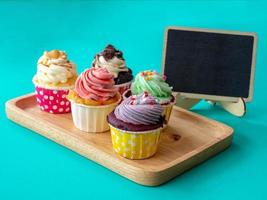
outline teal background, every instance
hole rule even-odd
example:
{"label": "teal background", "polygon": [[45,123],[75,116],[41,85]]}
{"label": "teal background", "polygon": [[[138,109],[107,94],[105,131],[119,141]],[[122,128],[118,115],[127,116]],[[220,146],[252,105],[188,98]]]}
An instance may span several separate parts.
{"label": "teal background", "polygon": [[[266,145],[267,139],[266,75],[267,35],[267,4],[263,1],[196,1],[60,1],[43,3],[32,1],[0,1],[0,82],[2,87],[0,101],[1,105],[0,122],[0,199],[74,199],[193,199],[267,199],[267,149]],[[162,54],[164,28],[169,25],[196,27],[257,32],[259,39],[256,72],[254,101],[247,105],[248,110],[247,115],[243,118],[234,117],[217,107],[212,107],[203,102],[193,109],[193,111],[225,123],[231,126],[236,130],[231,148],[186,173],[159,187],[145,187],[134,183],[82,157],[75,153],[7,120],[5,115],[4,104],[8,99],[32,92],[33,88],[31,80],[36,70],[36,62],[44,50],[59,49],[65,50],[69,56],[78,66],[80,72],[89,66],[95,53],[101,50],[108,43],[112,43],[123,51],[128,64],[135,72],[146,69],[155,69],[160,70]]]}

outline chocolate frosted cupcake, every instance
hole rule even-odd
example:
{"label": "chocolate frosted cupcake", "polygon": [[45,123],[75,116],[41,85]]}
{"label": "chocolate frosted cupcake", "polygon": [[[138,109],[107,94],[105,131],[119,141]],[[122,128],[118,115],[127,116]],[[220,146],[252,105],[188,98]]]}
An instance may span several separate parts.
{"label": "chocolate frosted cupcake", "polygon": [[126,65],[125,61],[123,57],[123,53],[119,50],[118,50],[112,45],[108,45],[103,51],[98,54],[96,54],[92,65],[96,68],[105,68],[111,73],[114,75],[115,86],[118,87],[119,91],[121,94],[125,91],[130,88],[131,84],[131,82],[133,79],[132,70],[126,66]]}
{"label": "chocolate frosted cupcake", "polygon": [[120,155],[127,158],[132,159],[142,159],[147,158],[152,156],[156,153],[159,141],[160,133],[163,126],[163,119],[162,115],[163,109],[161,105],[151,96],[147,93],[143,93],[143,94],[135,96],[135,95],[122,101],[120,105],[116,107],[116,109],[108,115],[108,122],[110,126],[112,138],[113,147],[116,152]]}

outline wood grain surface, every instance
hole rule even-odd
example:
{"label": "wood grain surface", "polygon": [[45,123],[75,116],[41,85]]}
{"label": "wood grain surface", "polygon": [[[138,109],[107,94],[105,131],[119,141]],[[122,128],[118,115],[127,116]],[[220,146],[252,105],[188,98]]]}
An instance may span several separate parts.
{"label": "wood grain surface", "polygon": [[228,147],[232,142],[233,129],[225,125],[185,110],[175,106],[172,112],[168,127],[162,132],[161,139],[158,151],[154,157],[142,160],[130,160],[119,156],[112,150],[111,137],[109,132],[95,134],[83,132],[75,128],[72,122],[71,114],[51,114],[41,111],[37,106],[34,94],[31,94],[13,99],[6,103],[6,111],[7,117],[13,121],[38,133],[88,158],[133,181],[143,185],[152,186],[159,185],[173,178],[221,151]]}

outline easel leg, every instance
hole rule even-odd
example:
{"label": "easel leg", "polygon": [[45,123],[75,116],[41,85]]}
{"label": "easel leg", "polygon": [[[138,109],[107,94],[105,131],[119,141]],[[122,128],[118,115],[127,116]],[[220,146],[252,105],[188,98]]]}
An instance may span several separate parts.
{"label": "easel leg", "polygon": [[210,100],[206,100],[206,102],[213,106],[217,105],[216,104],[216,101]]}
{"label": "easel leg", "polygon": [[[245,101],[241,98],[239,98],[237,102],[217,101],[219,102],[212,100],[206,100],[209,104],[213,105],[217,105],[217,103],[221,105],[223,109],[236,116],[241,117],[245,115],[246,111],[246,106]],[[176,96],[176,106],[182,107],[183,108],[189,110],[195,105],[201,101],[203,99],[193,99],[184,97],[178,94]]]}
{"label": "easel leg", "polygon": [[182,107],[183,108],[189,110],[195,105],[201,101],[201,99],[191,99],[183,97],[178,94],[176,97],[176,106]]}
{"label": "easel leg", "polygon": [[244,116],[246,112],[246,106],[245,101],[241,98],[239,98],[237,102],[220,102],[221,105],[225,110],[234,115],[240,117]]}

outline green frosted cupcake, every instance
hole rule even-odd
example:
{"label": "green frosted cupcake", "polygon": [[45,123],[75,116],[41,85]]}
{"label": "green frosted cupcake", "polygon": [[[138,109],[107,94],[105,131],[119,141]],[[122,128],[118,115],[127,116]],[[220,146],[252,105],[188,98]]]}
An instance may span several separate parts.
{"label": "green frosted cupcake", "polygon": [[169,120],[172,108],[175,102],[175,98],[172,94],[172,88],[169,84],[165,82],[166,78],[167,77],[161,75],[155,71],[151,70],[146,70],[148,71],[144,71],[137,74],[133,83],[132,84],[131,89],[131,93],[134,95],[138,95],[144,93],[142,92],[147,92],[151,95],[156,98],[159,103],[163,106],[163,114],[165,117],[165,124],[167,124]]}
{"label": "green frosted cupcake", "polygon": [[149,70],[145,71],[144,71],[137,74],[133,83],[132,82],[131,90],[133,95],[136,95],[141,94],[146,91],[156,98],[158,100],[160,104],[168,104],[174,99],[172,95],[172,87],[171,87],[165,82],[166,78],[155,71]]}

